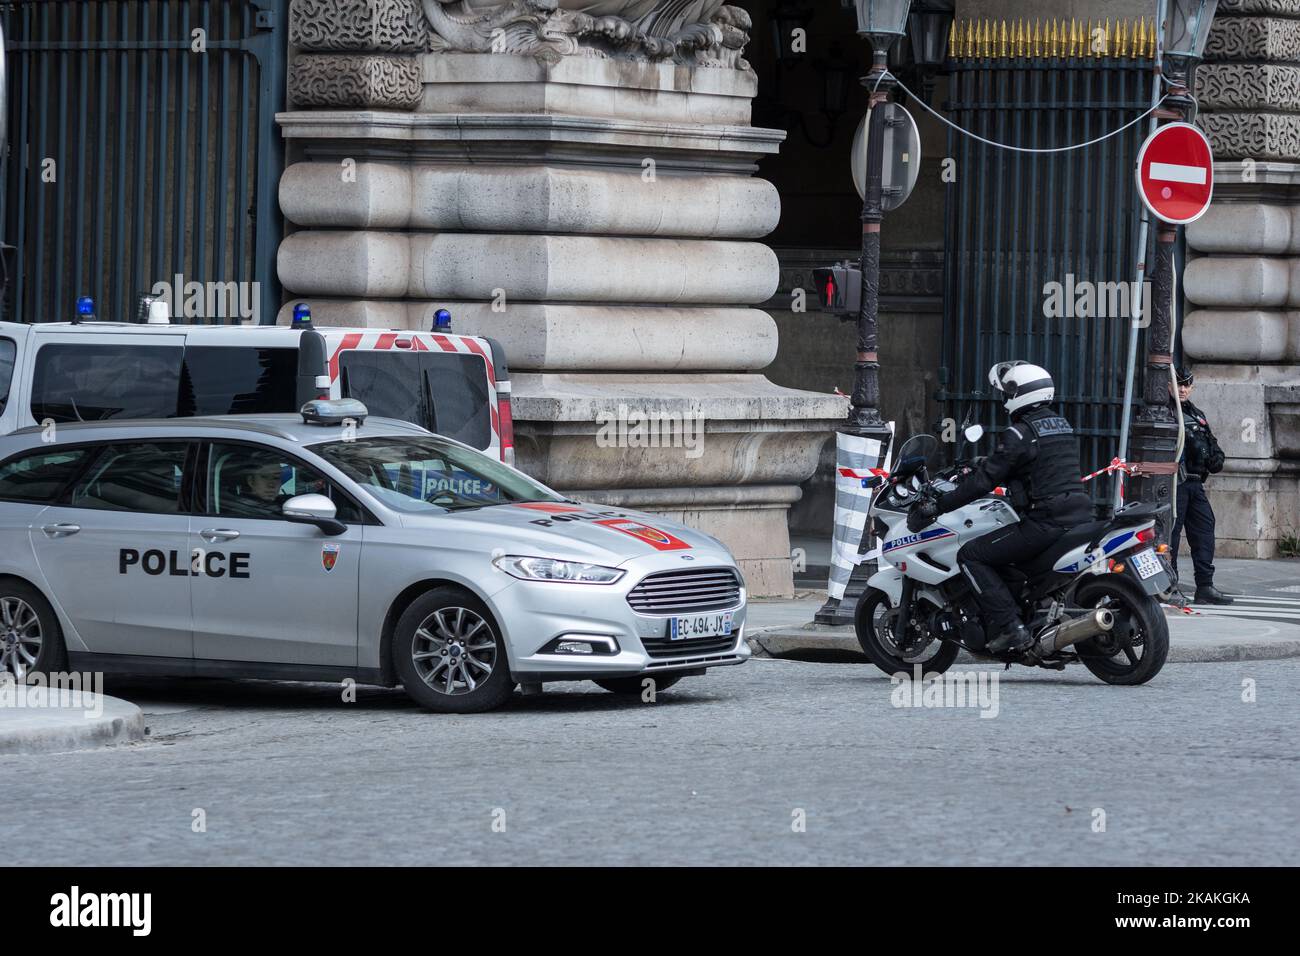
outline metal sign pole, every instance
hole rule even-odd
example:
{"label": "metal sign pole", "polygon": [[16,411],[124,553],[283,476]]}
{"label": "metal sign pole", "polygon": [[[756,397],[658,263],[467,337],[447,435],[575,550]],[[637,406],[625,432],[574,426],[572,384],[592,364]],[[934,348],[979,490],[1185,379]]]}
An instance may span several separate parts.
{"label": "metal sign pole", "polygon": [[[1150,213],[1143,204],[1138,236],[1139,260],[1137,264],[1137,283],[1132,297],[1133,315],[1130,327],[1123,399],[1118,458],[1123,462],[1127,459],[1139,331],[1144,305],[1143,301]],[[1167,11],[1167,0],[1158,0],[1156,22],[1156,49],[1153,70],[1152,105],[1154,111],[1161,99],[1162,61],[1164,24]],[[1124,469],[1117,469],[1113,476],[1112,508],[1118,510],[1123,499]],[[1148,134],[1156,132],[1159,122],[1157,114],[1152,112]]]}

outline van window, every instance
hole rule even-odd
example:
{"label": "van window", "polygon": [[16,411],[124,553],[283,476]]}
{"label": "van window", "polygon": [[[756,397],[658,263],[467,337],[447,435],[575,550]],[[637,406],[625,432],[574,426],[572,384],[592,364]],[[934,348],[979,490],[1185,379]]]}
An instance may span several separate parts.
{"label": "van window", "polygon": [[486,364],[480,356],[454,353],[426,353],[423,357],[424,371],[433,403],[434,423],[430,430],[480,449],[485,448],[492,442]]}
{"label": "van window", "polygon": [[50,419],[56,422],[93,421],[117,418],[167,418],[176,416],[183,352],[183,347],[97,344],[54,344],[41,346],[37,354],[32,388],[31,413],[38,423]]}
{"label": "van window", "polygon": [[183,377],[178,412],[181,416],[197,416],[289,412],[296,411],[296,378],[298,370],[298,354],[295,348],[271,348],[187,346],[184,355]]}
{"label": "van window", "polygon": [[8,399],[8,395],[12,380],[16,354],[16,344],[12,339],[0,338],[0,412],[4,412]]}
{"label": "van window", "polygon": [[12,460],[0,467],[0,500],[40,503],[52,502],[81,469],[88,453],[85,448],[68,450],[46,451],[31,453]]}
{"label": "van window", "polygon": [[430,428],[420,373],[420,355],[411,352],[395,353],[355,350],[344,351],[341,358],[342,396],[358,399],[364,403],[370,415],[407,421]]}
{"label": "van window", "polygon": [[347,350],[341,356],[342,395],[363,401],[371,415],[409,421],[479,449],[488,448],[492,439],[488,381],[485,361],[478,355],[436,352],[419,353],[358,350]]}

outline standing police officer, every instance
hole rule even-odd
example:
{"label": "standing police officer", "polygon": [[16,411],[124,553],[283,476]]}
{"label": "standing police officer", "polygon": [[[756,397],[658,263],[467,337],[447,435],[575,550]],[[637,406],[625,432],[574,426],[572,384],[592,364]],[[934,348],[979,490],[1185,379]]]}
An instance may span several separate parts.
{"label": "standing police officer", "polygon": [[1195,603],[1231,605],[1234,601],[1214,587],[1215,516],[1204,489],[1204,482],[1208,474],[1221,472],[1226,457],[1213,435],[1204,413],[1189,400],[1193,385],[1193,374],[1181,368],[1177,372],[1177,397],[1181,407],[1185,435],[1183,454],[1179,464],[1179,480],[1176,499],[1177,514],[1171,533],[1171,562],[1176,575],[1181,534],[1185,527],[1194,567]]}

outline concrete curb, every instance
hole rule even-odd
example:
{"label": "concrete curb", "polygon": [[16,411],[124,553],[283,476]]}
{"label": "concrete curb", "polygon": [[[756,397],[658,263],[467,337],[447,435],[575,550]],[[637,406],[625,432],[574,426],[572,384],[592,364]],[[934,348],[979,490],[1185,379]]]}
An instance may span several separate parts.
{"label": "concrete curb", "polygon": [[0,684],[0,756],[76,751],[123,744],[141,740],[145,735],[145,717],[137,705],[106,695],[85,694],[77,706],[59,706],[57,695],[52,702],[49,687]]}
{"label": "concrete curb", "polygon": [[[758,629],[747,634],[747,641],[756,657],[778,657],[796,653],[817,652],[849,653],[866,662],[852,626],[809,625],[800,628],[776,627]],[[1219,644],[1182,643],[1172,634],[1167,661],[1171,663],[1211,663],[1282,659],[1300,657],[1300,640],[1282,640],[1243,642],[1227,642]],[[991,663],[977,659],[963,651],[958,655],[957,661],[966,664]]]}

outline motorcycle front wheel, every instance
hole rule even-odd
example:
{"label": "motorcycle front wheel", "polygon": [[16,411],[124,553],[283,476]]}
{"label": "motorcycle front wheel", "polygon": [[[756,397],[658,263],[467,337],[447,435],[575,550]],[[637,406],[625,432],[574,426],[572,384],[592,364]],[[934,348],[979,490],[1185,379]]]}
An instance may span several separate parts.
{"label": "motorcycle front wheel", "polygon": [[[913,650],[906,647],[900,649],[894,635],[894,624],[897,614],[884,591],[869,587],[859,601],[855,616],[855,630],[858,641],[869,660],[881,670],[890,675],[902,673],[914,675],[915,665],[921,665],[923,678],[944,673],[955,662],[959,649],[955,644],[932,639]],[[907,629],[914,634],[915,623]]]}
{"label": "motorcycle front wheel", "polygon": [[1096,581],[1083,584],[1076,593],[1075,602],[1081,607],[1110,609],[1115,617],[1115,627],[1106,634],[1080,642],[1074,649],[1088,670],[1103,681],[1116,685],[1135,685],[1147,682],[1161,670],[1168,655],[1169,639],[1167,622],[1159,603],[1121,575],[1101,575]]}

